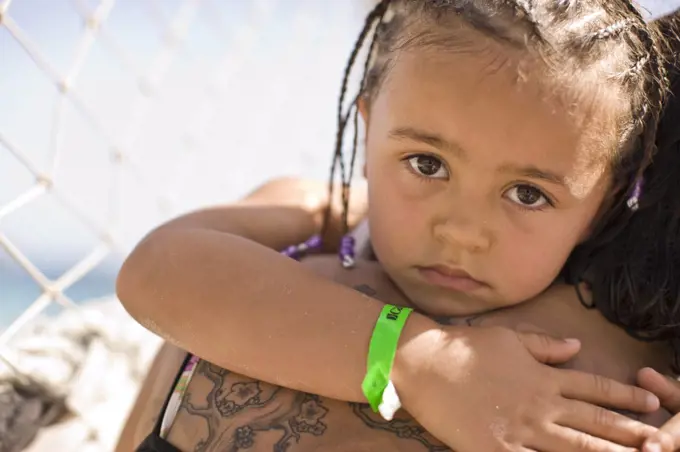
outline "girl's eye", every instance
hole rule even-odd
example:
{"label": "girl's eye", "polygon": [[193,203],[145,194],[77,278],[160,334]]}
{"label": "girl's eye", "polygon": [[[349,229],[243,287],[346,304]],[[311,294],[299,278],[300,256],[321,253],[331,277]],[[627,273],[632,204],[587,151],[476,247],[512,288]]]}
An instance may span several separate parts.
{"label": "girl's eye", "polygon": [[448,172],[445,166],[441,160],[431,155],[422,154],[409,157],[407,160],[413,171],[422,176],[435,179],[444,179],[448,177]]}
{"label": "girl's eye", "polygon": [[506,196],[513,202],[517,204],[521,207],[536,210],[546,207],[546,205],[551,205],[550,200],[537,188],[530,185],[518,185],[511,188],[506,192]]}

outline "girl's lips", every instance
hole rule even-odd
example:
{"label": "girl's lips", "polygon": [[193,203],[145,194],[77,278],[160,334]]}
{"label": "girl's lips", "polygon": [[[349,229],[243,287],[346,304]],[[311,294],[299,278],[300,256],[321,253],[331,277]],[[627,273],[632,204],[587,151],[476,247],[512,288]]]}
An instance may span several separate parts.
{"label": "girl's lips", "polygon": [[461,292],[471,292],[487,286],[486,284],[473,278],[465,271],[442,265],[437,265],[428,267],[418,267],[419,273],[428,283],[449,289]]}

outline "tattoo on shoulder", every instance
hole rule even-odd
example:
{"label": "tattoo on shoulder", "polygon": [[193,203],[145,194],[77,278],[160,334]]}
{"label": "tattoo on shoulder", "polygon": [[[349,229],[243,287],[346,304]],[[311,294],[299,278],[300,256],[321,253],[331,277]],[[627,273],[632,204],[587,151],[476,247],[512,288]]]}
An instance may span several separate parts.
{"label": "tattoo on shoulder", "polygon": [[387,421],[373,412],[369,405],[356,403],[349,403],[355,415],[369,428],[390,433],[401,439],[406,439],[419,442],[429,452],[439,452],[452,451],[447,446],[440,442],[430,434],[421,426],[411,418],[395,418],[391,421]]}
{"label": "tattoo on shoulder", "polygon": [[285,452],[305,435],[319,436],[323,435],[327,427],[324,420],[328,410],[318,396],[291,390],[244,377],[213,365],[205,361],[200,361],[196,373],[212,382],[204,406],[195,405],[189,392],[185,394],[180,409],[185,409],[189,414],[202,418],[207,426],[207,436],[196,445],[194,452],[223,451],[235,452],[250,448],[258,441],[258,434],[275,431],[278,435],[266,435],[262,442],[271,443],[273,452]]}
{"label": "tattoo on shoulder", "polygon": [[[194,398],[189,390],[185,393],[179,409],[202,420],[206,432],[193,448],[193,452],[237,452],[256,447],[260,450],[271,450],[275,452],[289,452],[306,437],[322,437],[326,432],[329,409],[320,396],[291,390],[248,378],[213,365],[208,362],[199,361],[194,378],[203,378],[209,381],[208,395]],[[418,450],[433,452],[451,451],[405,413],[404,417],[386,421],[374,413],[367,404],[348,403],[351,413],[370,429],[394,435],[395,440],[419,442]]]}

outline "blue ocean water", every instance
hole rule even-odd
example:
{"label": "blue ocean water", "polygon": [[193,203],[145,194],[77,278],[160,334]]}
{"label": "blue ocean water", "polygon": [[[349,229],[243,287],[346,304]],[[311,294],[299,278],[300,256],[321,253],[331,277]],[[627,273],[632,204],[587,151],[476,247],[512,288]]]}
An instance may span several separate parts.
{"label": "blue ocean water", "polygon": [[[0,257],[0,332],[9,326],[13,321],[41,295],[42,291],[39,286],[28,273],[7,258]],[[115,294],[115,279],[119,265],[108,263],[84,276],[81,280],[65,290],[65,294],[75,302],[82,303],[95,299]],[[51,267],[40,268],[49,278],[56,278],[69,268],[62,265],[55,265]],[[53,302],[45,311],[46,316],[58,314],[63,308]]]}

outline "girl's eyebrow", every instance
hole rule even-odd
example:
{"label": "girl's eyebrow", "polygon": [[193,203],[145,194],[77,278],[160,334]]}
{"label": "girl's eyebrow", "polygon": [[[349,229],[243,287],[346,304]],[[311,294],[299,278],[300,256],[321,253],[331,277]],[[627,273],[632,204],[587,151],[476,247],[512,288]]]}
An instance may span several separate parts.
{"label": "girl's eyebrow", "polygon": [[462,160],[467,160],[467,155],[465,151],[458,143],[445,139],[439,134],[411,127],[399,127],[392,129],[389,133],[389,137],[400,140],[404,140],[404,139],[423,143],[436,148],[442,151],[447,152]]}
{"label": "girl's eyebrow", "polygon": [[542,180],[553,184],[567,187],[565,176],[556,173],[552,171],[541,169],[531,165],[525,166],[510,163],[502,165],[499,169],[499,172],[516,174],[525,177]]}

